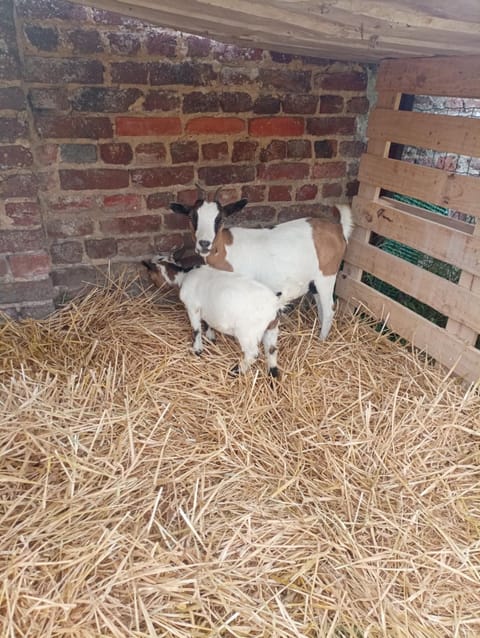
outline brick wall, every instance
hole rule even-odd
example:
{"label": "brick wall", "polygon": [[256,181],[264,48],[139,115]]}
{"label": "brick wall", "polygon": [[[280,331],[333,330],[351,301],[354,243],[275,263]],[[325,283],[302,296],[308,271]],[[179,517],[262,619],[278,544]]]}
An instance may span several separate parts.
{"label": "brick wall", "polygon": [[359,157],[364,147],[361,135],[370,105],[367,98],[368,70],[362,65],[297,57],[254,49],[242,49],[148,25],[119,15],[54,0],[13,0],[3,0],[2,9],[8,19],[1,21],[9,51],[0,54],[0,114],[0,161],[5,177],[0,198],[0,308],[27,315],[37,303],[37,314],[49,310],[51,302],[97,278],[99,271],[110,267],[114,273],[126,265],[136,266],[141,258],[177,244],[186,238],[185,219],[168,211],[170,201],[194,202],[196,182],[210,191],[225,184],[220,198],[225,202],[245,195],[250,203],[242,218],[251,224],[279,222],[298,216],[328,212],[332,204],[354,195]]}

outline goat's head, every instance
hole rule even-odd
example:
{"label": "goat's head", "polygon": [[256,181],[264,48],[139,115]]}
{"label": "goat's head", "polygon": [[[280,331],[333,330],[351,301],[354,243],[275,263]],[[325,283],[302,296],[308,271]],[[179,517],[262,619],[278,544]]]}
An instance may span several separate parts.
{"label": "goat's head", "polygon": [[178,286],[182,283],[178,273],[183,273],[187,270],[178,264],[176,260],[179,255],[183,253],[183,249],[175,249],[169,253],[160,254],[149,260],[142,261],[142,263],[147,269],[151,281],[156,287],[161,288],[165,285],[172,286]]}
{"label": "goat's head", "polygon": [[248,199],[242,199],[224,206],[217,199],[218,189],[212,200],[201,198],[197,199],[193,206],[186,206],[182,204],[173,203],[169,206],[173,212],[183,214],[188,216],[193,235],[195,240],[195,251],[204,258],[208,257],[212,248],[213,242],[217,233],[222,229],[225,218],[241,210],[248,203]]}

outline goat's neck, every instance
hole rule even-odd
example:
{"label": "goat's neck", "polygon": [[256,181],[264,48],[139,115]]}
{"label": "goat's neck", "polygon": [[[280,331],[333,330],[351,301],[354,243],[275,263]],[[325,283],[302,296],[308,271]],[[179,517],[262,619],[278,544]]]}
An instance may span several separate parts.
{"label": "goat's neck", "polygon": [[232,271],[233,269],[227,258],[227,246],[233,243],[233,238],[230,230],[221,228],[217,233],[212,244],[212,249],[206,260],[207,264],[219,270]]}

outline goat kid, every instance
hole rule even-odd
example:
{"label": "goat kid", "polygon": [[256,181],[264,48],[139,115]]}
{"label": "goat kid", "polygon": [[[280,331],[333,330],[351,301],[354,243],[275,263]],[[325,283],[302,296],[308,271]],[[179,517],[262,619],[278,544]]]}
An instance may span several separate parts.
{"label": "goat kid", "polygon": [[278,318],[279,311],[284,304],[276,294],[262,284],[236,273],[221,271],[206,265],[191,269],[183,268],[170,260],[159,257],[155,262],[143,262],[149,271],[151,281],[160,288],[165,283],[179,288],[179,295],[186,308],[193,332],[193,352],[198,355],[203,351],[202,334],[202,321],[207,325],[206,338],[214,341],[216,330],[237,338],[243,353],[243,360],[231,370],[234,374],[246,372],[258,355],[259,342],[262,341],[267,361],[268,374],[278,378],[277,358]]}
{"label": "goat kid", "polygon": [[239,273],[262,283],[275,292],[281,289],[283,304],[288,303],[309,291],[313,293],[321,326],[320,337],[323,341],[328,336],[334,316],[334,303],[333,294],[337,275],[353,226],[351,210],[346,204],[336,206],[340,216],[340,223],[313,217],[299,219],[279,224],[269,229],[257,229],[237,227],[226,229],[223,224],[227,217],[244,208],[247,203],[245,198],[222,207],[218,201],[209,202],[199,198],[192,207],[176,203],[170,205],[171,210],[188,216],[194,237],[196,252],[203,257],[206,263],[217,269]]}

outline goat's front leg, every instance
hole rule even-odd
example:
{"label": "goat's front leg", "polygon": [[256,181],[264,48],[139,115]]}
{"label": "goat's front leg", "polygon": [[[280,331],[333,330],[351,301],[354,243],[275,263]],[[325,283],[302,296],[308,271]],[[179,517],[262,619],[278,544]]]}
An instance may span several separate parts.
{"label": "goat's front leg", "polygon": [[273,377],[278,377],[279,373],[277,365],[277,345],[279,329],[278,324],[278,318],[269,324],[263,336],[262,341],[267,362],[267,367],[268,373]]}
{"label": "goat's front leg", "polygon": [[192,348],[193,352],[197,355],[201,354],[203,350],[202,336],[201,315],[198,309],[191,308],[187,308],[187,311],[193,333],[193,344]]}
{"label": "goat's front leg", "polygon": [[244,356],[241,362],[233,367],[231,370],[231,374],[234,375],[241,373],[243,374],[247,372],[252,364],[258,356],[258,344],[255,339],[247,338],[243,338],[237,337]]}

